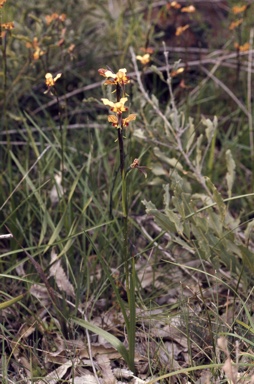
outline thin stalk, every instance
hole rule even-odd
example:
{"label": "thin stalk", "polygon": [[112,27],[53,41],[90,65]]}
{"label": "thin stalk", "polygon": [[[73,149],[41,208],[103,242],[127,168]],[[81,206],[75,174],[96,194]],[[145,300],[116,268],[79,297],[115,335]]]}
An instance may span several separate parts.
{"label": "thin stalk", "polygon": [[[61,164],[60,169],[63,174],[64,171],[64,142],[63,131],[62,116],[61,111],[61,107],[58,95],[55,89],[55,94],[57,101],[58,112],[59,120],[60,134],[60,138],[61,156]],[[64,188],[63,182],[64,184],[64,178],[62,178],[62,184]]]}
{"label": "thin stalk", "polygon": [[109,201],[109,219],[112,220],[113,220],[113,193],[114,191],[117,178],[117,177],[120,167],[118,167],[118,168],[115,172],[111,187]]}
{"label": "thin stalk", "polygon": [[[120,164],[120,168],[122,184],[122,203],[123,215],[125,219],[128,215],[128,212],[126,194],[125,170],[125,156],[124,149],[123,132],[123,128],[122,115],[118,113],[118,126],[121,127],[117,129],[118,135],[119,155]],[[119,102],[121,98],[121,87],[118,83],[116,86],[116,90],[117,102]]]}
{"label": "thin stalk", "polygon": [[[126,187],[125,168],[125,159],[124,148],[123,135],[122,128],[118,128],[118,140],[119,148],[120,168],[122,185],[122,205],[123,215],[125,219],[128,215],[128,211],[126,193]],[[121,115],[119,115],[119,120],[122,120]]]}
{"label": "thin stalk", "polygon": [[129,359],[132,365],[132,369],[134,373],[135,368],[134,366],[135,350],[135,343],[136,321],[136,312],[135,291],[136,272],[135,267],[135,261],[134,257],[132,257],[131,262],[131,272],[130,279],[129,300],[129,308],[130,312],[129,325],[129,332],[128,336],[129,348]]}
{"label": "thin stalk", "polygon": [[[130,313],[128,321],[126,324],[129,348],[129,360],[131,365],[130,369],[134,372],[135,340],[136,313],[135,302],[135,265],[134,260],[132,260],[131,267],[131,275],[129,271],[130,265],[129,266],[128,243],[128,209],[127,186],[126,182],[125,159],[124,147],[123,132],[123,124],[122,115],[118,114],[118,133],[119,156],[120,164],[121,181],[122,191],[122,200],[123,222],[123,257],[125,269],[125,273],[126,289],[128,301],[128,305]],[[118,83],[116,87],[117,102],[119,102],[121,98],[121,87]]]}

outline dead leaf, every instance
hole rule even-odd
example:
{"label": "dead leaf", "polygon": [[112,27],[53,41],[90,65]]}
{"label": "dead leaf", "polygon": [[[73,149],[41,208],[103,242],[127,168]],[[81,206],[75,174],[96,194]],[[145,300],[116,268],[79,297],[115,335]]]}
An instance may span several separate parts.
{"label": "dead leaf", "polygon": [[222,368],[225,373],[226,377],[234,384],[236,384],[237,380],[237,371],[236,367],[233,366],[233,363],[231,359],[229,358],[227,358],[225,362],[225,363]]}
{"label": "dead leaf", "polygon": [[228,343],[226,337],[222,336],[217,339],[217,344],[218,348],[222,350],[226,355],[228,358],[229,356]]}
{"label": "dead leaf", "polygon": [[69,360],[64,364],[59,367],[50,373],[37,383],[38,384],[56,384],[60,381],[59,380],[63,378],[69,368],[75,366],[80,361],[78,360],[71,361]]}
{"label": "dead leaf", "polygon": [[70,379],[69,382],[71,384],[98,384],[96,379],[93,375],[89,374],[85,375],[83,375],[79,377],[75,377],[74,379]]}
{"label": "dead leaf", "polygon": [[50,199],[52,204],[54,205],[58,203],[60,199],[63,195],[64,194],[64,190],[61,183],[62,181],[62,174],[61,172],[57,172],[54,176],[55,182],[55,184],[52,188],[50,192]]}
{"label": "dead leaf", "polygon": [[50,363],[49,362],[53,363],[62,364],[66,363],[68,359],[66,357],[66,344],[62,337],[56,332],[52,333],[45,333],[43,336],[42,342],[43,348],[45,365],[46,364]]}
{"label": "dead leaf", "polygon": [[35,297],[37,298],[41,305],[41,306],[46,307],[48,307],[50,303],[51,302],[49,298],[48,291],[44,284],[33,284],[30,289],[30,293]]}
{"label": "dead leaf", "polygon": [[117,382],[112,370],[109,357],[105,354],[100,354],[96,356],[96,360],[100,368],[102,373],[102,377],[106,379],[104,381],[105,383],[106,384],[116,384]]}
{"label": "dead leaf", "polygon": [[117,368],[113,369],[113,372],[115,376],[118,379],[122,379],[120,380],[124,379],[129,380],[132,378],[133,378],[133,372],[127,369],[121,368]]}
{"label": "dead leaf", "polygon": [[53,276],[59,289],[64,292],[69,296],[75,297],[74,287],[73,286],[69,281],[61,264],[61,262],[58,258],[54,249],[53,247],[51,254],[51,264],[53,263],[50,268],[50,275],[48,276]]}

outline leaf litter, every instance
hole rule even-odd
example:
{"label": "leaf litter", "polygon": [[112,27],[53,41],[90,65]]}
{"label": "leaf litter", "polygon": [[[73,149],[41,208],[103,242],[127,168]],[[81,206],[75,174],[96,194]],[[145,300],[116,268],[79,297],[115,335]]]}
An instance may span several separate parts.
{"label": "leaf litter", "polygon": [[[157,293],[153,300],[153,309],[145,306],[136,309],[137,321],[135,365],[136,369],[135,374],[128,369],[120,353],[101,337],[90,333],[91,352],[89,352],[86,335],[81,329],[67,336],[62,333],[59,321],[54,315],[54,304],[44,283],[31,285],[30,292],[35,301],[36,312],[26,319],[17,330],[16,337],[8,341],[11,352],[11,365],[12,377],[17,377],[20,383],[57,384],[62,382],[77,383],[115,384],[126,383],[136,384],[147,383],[157,377],[151,374],[151,363],[158,378],[161,373],[176,372],[192,365],[192,356],[196,356],[199,361],[212,362],[213,353],[224,355],[219,359],[222,364],[215,379],[210,370],[202,370],[195,380],[198,384],[217,383],[224,377],[233,384],[244,379],[244,383],[254,383],[250,371],[247,376],[245,370],[240,370],[232,358],[232,339],[230,354],[229,347],[221,346],[221,342],[213,349],[213,339],[222,331],[228,331],[230,323],[234,321],[234,314],[239,303],[225,287],[223,283],[217,283],[216,273],[223,273],[225,281],[232,281],[232,276],[222,269],[216,272],[210,263],[203,261],[207,273],[215,277],[214,282],[207,286],[206,275],[199,270],[201,260],[193,260],[193,253],[176,244],[171,250],[170,261],[167,257],[167,251],[163,252],[156,247],[145,257],[139,257],[135,266],[142,291],[148,298],[156,289]],[[90,323],[107,330],[117,337],[123,339],[125,346],[125,319],[113,299],[105,306],[91,302],[86,304],[86,311],[93,309]],[[51,260],[48,272],[48,279],[54,279],[56,285],[54,295],[60,300],[65,300],[67,306],[73,311],[75,307],[75,290],[66,273],[55,249],[51,249]],[[165,382],[186,384],[190,382],[188,376],[177,374]],[[207,326],[208,310],[211,316],[215,311],[215,302],[222,314],[214,316],[211,330]],[[160,228],[149,220],[141,225],[150,226],[149,233],[156,235]],[[4,309],[0,317],[7,323],[13,316],[11,309]],[[97,270],[96,275],[90,276],[93,282],[100,279],[101,272]],[[84,307],[79,304],[78,313],[84,317]],[[180,258],[184,268],[179,268],[176,262]],[[20,274],[25,273],[25,264],[21,264]],[[193,269],[192,275],[185,273],[187,267]],[[34,372],[34,367],[40,367],[39,371]],[[165,245],[169,239],[165,234]],[[246,348],[243,342],[243,352]],[[144,241],[140,238],[137,243]],[[93,374],[95,369],[97,377]]]}

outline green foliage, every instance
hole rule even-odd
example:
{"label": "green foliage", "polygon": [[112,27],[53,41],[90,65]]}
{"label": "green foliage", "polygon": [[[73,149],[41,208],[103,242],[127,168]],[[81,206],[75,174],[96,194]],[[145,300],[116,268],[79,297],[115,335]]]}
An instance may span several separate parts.
{"label": "green foliage", "polygon": [[246,287],[252,283],[252,272],[253,253],[249,251],[248,247],[245,243],[245,239],[241,240],[241,236],[239,236],[239,226],[241,225],[239,219],[233,218],[228,209],[227,205],[230,201],[230,199],[223,201],[218,191],[208,178],[207,183],[212,191],[212,198],[204,194],[193,193],[188,182],[187,191],[184,186],[184,182],[175,169],[171,175],[170,184],[164,186],[164,207],[163,211],[157,209],[155,205],[150,202],[143,201],[147,214],[153,215],[158,225],[166,232],[170,234],[171,240],[171,246],[175,243],[179,245],[197,257],[212,263],[215,269],[220,268],[221,263],[225,266],[227,270],[243,279]]}
{"label": "green foliage", "polygon": [[129,366],[133,365],[132,364],[129,359],[129,355],[128,352],[125,347],[121,341],[111,334],[96,326],[84,320],[81,320],[77,318],[73,318],[72,320],[74,323],[79,325],[97,334],[102,337],[110,343],[115,349],[119,351],[119,352],[123,357]]}

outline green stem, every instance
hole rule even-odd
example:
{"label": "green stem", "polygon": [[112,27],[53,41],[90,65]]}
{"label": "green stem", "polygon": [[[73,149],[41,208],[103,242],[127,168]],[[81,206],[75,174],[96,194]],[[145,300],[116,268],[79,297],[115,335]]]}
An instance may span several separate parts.
{"label": "green stem", "polygon": [[134,373],[135,371],[134,363],[135,353],[135,345],[136,337],[135,339],[136,323],[136,312],[135,291],[136,272],[135,267],[135,261],[134,257],[132,257],[131,262],[131,272],[130,279],[129,300],[129,308],[130,312],[129,325],[129,332],[128,336],[129,348],[129,359],[132,365],[131,369]]}
{"label": "green stem", "polygon": [[[118,118],[118,137],[119,152],[120,164],[121,180],[122,190],[122,200],[123,222],[123,256],[125,272],[126,290],[128,301],[128,305],[130,313],[128,321],[126,324],[129,348],[129,355],[130,369],[134,372],[135,368],[134,364],[135,350],[135,339],[136,319],[135,296],[135,264],[134,259],[132,260],[131,269],[131,275],[130,272],[129,255],[128,248],[129,250],[128,237],[128,209],[127,186],[126,182],[125,161],[124,145],[123,132],[123,128],[122,115],[119,113]],[[117,102],[119,102],[121,97],[121,88],[119,84],[117,84],[116,92],[117,98]]]}
{"label": "green stem", "polygon": [[[122,115],[118,113],[118,126],[121,128],[118,128],[118,143],[119,147],[120,167],[122,186],[122,202],[123,218],[127,218],[128,214],[128,210],[127,197],[126,189],[125,160],[124,146],[123,131]],[[117,98],[117,102],[119,102],[121,98],[121,88],[119,84],[117,84],[116,91]]]}

